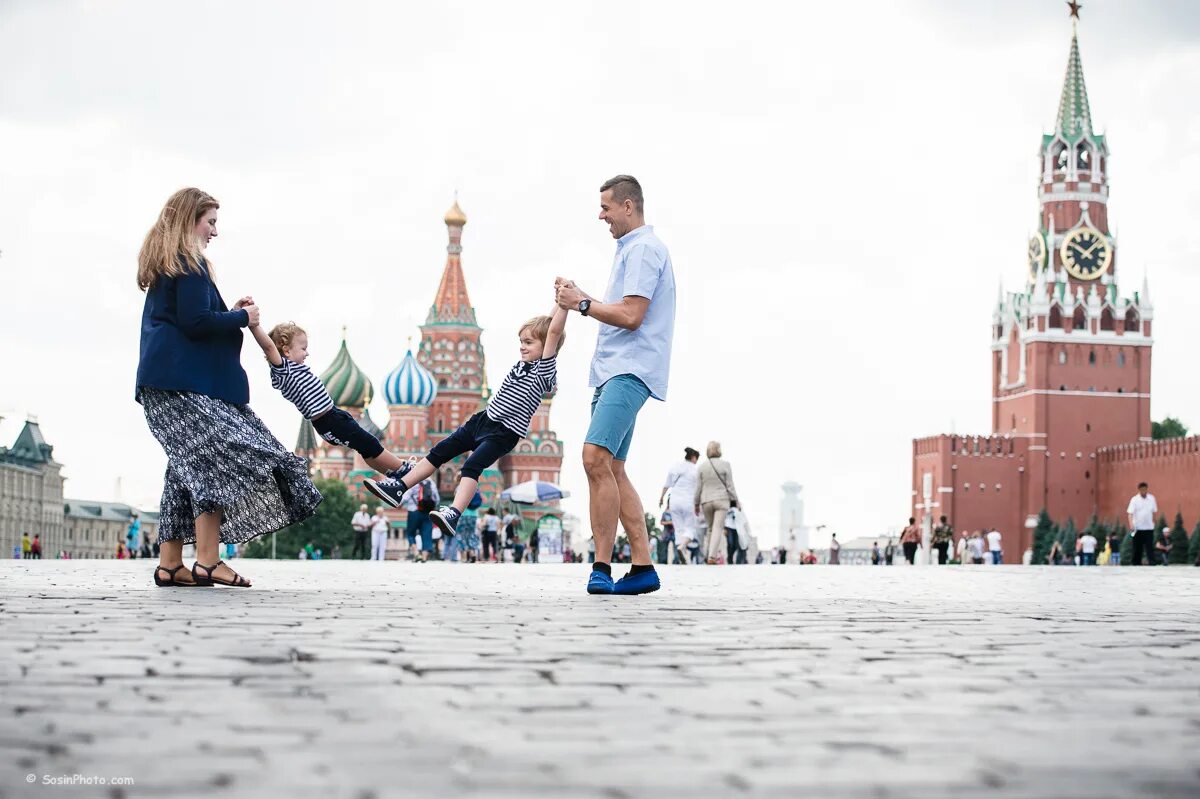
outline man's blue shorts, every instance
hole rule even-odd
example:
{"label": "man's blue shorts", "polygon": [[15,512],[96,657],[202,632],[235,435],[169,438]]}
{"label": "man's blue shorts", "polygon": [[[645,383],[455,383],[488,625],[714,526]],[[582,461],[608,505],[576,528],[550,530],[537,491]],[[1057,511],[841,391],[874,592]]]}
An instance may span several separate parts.
{"label": "man's blue shorts", "polygon": [[650,395],[650,390],[639,378],[630,374],[622,374],[611,378],[595,390],[591,406],[591,422],[585,439],[586,443],[603,447],[612,453],[614,460],[626,461],[631,443],[637,415]]}

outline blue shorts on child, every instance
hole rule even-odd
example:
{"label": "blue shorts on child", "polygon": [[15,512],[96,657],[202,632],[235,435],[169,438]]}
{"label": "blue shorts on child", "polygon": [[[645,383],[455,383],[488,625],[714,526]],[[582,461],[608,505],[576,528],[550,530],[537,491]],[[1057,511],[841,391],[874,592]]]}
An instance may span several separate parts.
{"label": "blue shorts on child", "polygon": [[428,461],[436,468],[466,452],[472,452],[461,468],[462,477],[478,480],[482,472],[514,448],[522,437],[501,424],[490,419],[485,411],[479,411],[448,437],[434,446],[427,456]]}

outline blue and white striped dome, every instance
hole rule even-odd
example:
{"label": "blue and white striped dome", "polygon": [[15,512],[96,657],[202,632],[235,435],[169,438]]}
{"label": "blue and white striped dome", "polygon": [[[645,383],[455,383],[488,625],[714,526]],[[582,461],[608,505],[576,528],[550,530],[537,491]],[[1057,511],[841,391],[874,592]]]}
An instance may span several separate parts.
{"label": "blue and white striped dome", "polygon": [[389,405],[416,405],[427,406],[431,405],[437,393],[436,383],[431,373],[418,363],[409,349],[404,359],[386,378],[384,387],[386,400]]}

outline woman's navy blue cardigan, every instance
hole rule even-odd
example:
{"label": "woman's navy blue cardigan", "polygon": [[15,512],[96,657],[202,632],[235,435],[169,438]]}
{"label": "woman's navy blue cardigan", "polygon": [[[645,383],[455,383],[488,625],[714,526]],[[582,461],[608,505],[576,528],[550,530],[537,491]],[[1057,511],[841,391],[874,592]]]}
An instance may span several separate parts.
{"label": "woman's navy blue cardigan", "polygon": [[248,380],[239,360],[243,340],[240,328],[248,324],[248,313],[242,309],[230,311],[206,271],[202,273],[188,272],[179,277],[162,276],[147,290],[141,325],[140,350],[135,396],[140,401],[141,389],[148,388],[197,393],[236,404],[249,404]]}

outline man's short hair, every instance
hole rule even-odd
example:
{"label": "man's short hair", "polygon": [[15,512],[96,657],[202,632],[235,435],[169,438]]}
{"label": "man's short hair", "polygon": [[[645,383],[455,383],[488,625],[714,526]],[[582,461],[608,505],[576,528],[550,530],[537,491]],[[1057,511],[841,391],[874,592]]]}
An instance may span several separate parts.
{"label": "man's short hair", "polygon": [[602,183],[600,189],[601,193],[612,189],[614,202],[622,203],[627,199],[632,199],[636,212],[641,215],[644,211],[644,200],[642,188],[637,179],[629,175],[618,175]]}
{"label": "man's short hair", "polygon": [[685,459],[699,458],[699,451],[693,448],[689,447],[685,447]]}
{"label": "man's short hair", "polygon": [[1137,487],[1139,490],[1143,488],[1148,488],[1148,483],[1144,482],[1140,482]]}

